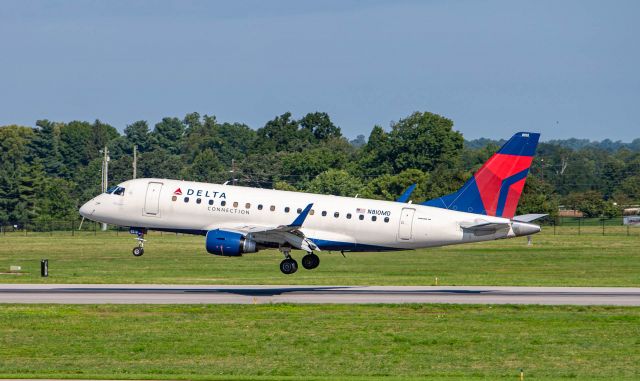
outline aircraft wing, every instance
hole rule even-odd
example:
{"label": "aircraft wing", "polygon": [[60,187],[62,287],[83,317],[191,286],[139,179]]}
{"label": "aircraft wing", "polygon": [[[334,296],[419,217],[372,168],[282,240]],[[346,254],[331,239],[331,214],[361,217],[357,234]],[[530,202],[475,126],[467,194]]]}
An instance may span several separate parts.
{"label": "aircraft wing", "polygon": [[251,237],[258,242],[283,244],[288,242],[292,247],[310,252],[314,250],[320,251],[316,244],[304,235],[300,230],[312,207],[313,203],[307,205],[291,224],[276,226],[248,225],[228,225],[209,227],[243,234]]}

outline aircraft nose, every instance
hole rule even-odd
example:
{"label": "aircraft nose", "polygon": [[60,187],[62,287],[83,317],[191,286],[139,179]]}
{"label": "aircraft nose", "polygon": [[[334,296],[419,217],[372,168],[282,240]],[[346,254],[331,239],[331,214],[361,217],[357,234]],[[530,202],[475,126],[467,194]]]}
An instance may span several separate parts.
{"label": "aircraft nose", "polygon": [[81,206],[79,210],[80,215],[87,218],[91,216],[95,210],[93,200],[90,200]]}

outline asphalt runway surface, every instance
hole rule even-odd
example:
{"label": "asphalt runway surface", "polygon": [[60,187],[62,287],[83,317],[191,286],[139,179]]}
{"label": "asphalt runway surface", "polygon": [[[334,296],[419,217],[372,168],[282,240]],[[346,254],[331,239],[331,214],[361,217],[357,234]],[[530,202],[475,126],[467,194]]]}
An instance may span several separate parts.
{"label": "asphalt runway surface", "polygon": [[275,303],[315,303],[356,304],[379,303],[387,304],[408,303],[500,304],[583,305],[601,305],[640,306],[640,288],[590,287],[526,287],[494,286],[306,286],[284,285],[263,286],[227,285],[183,285],[51,284],[0,284],[0,303],[104,304],[252,304]]}

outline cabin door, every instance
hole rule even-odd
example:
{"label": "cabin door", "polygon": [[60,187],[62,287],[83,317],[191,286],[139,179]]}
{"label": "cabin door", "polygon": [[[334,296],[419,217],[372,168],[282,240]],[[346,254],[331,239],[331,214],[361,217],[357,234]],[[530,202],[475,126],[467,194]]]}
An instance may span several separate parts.
{"label": "cabin door", "polygon": [[415,209],[409,208],[403,208],[401,214],[399,226],[398,236],[399,240],[411,240],[412,238],[413,218],[414,220]]}
{"label": "cabin door", "polygon": [[159,206],[160,194],[163,184],[158,182],[149,182],[147,188],[145,199],[144,210],[144,214],[150,216],[159,216]]}

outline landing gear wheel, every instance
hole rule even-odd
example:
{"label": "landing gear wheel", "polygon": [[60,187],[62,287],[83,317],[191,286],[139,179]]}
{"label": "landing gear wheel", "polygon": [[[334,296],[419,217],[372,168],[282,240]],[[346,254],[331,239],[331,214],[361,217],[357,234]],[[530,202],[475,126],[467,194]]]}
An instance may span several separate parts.
{"label": "landing gear wheel", "polygon": [[319,265],[320,261],[319,257],[315,254],[311,253],[309,253],[302,258],[302,265],[305,269],[310,270],[317,268]]}
{"label": "landing gear wheel", "polygon": [[132,252],[134,256],[139,257],[143,255],[144,253],[144,249],[141,247],[135,247],[132,251]]}
{"label": "landing gear wheel", "polygon": [[280,264],[280,268],[281,272],[288,275],[296,272],[298,268],[298,264],[297,263],[294,259],[288,258],[283,260]]}

